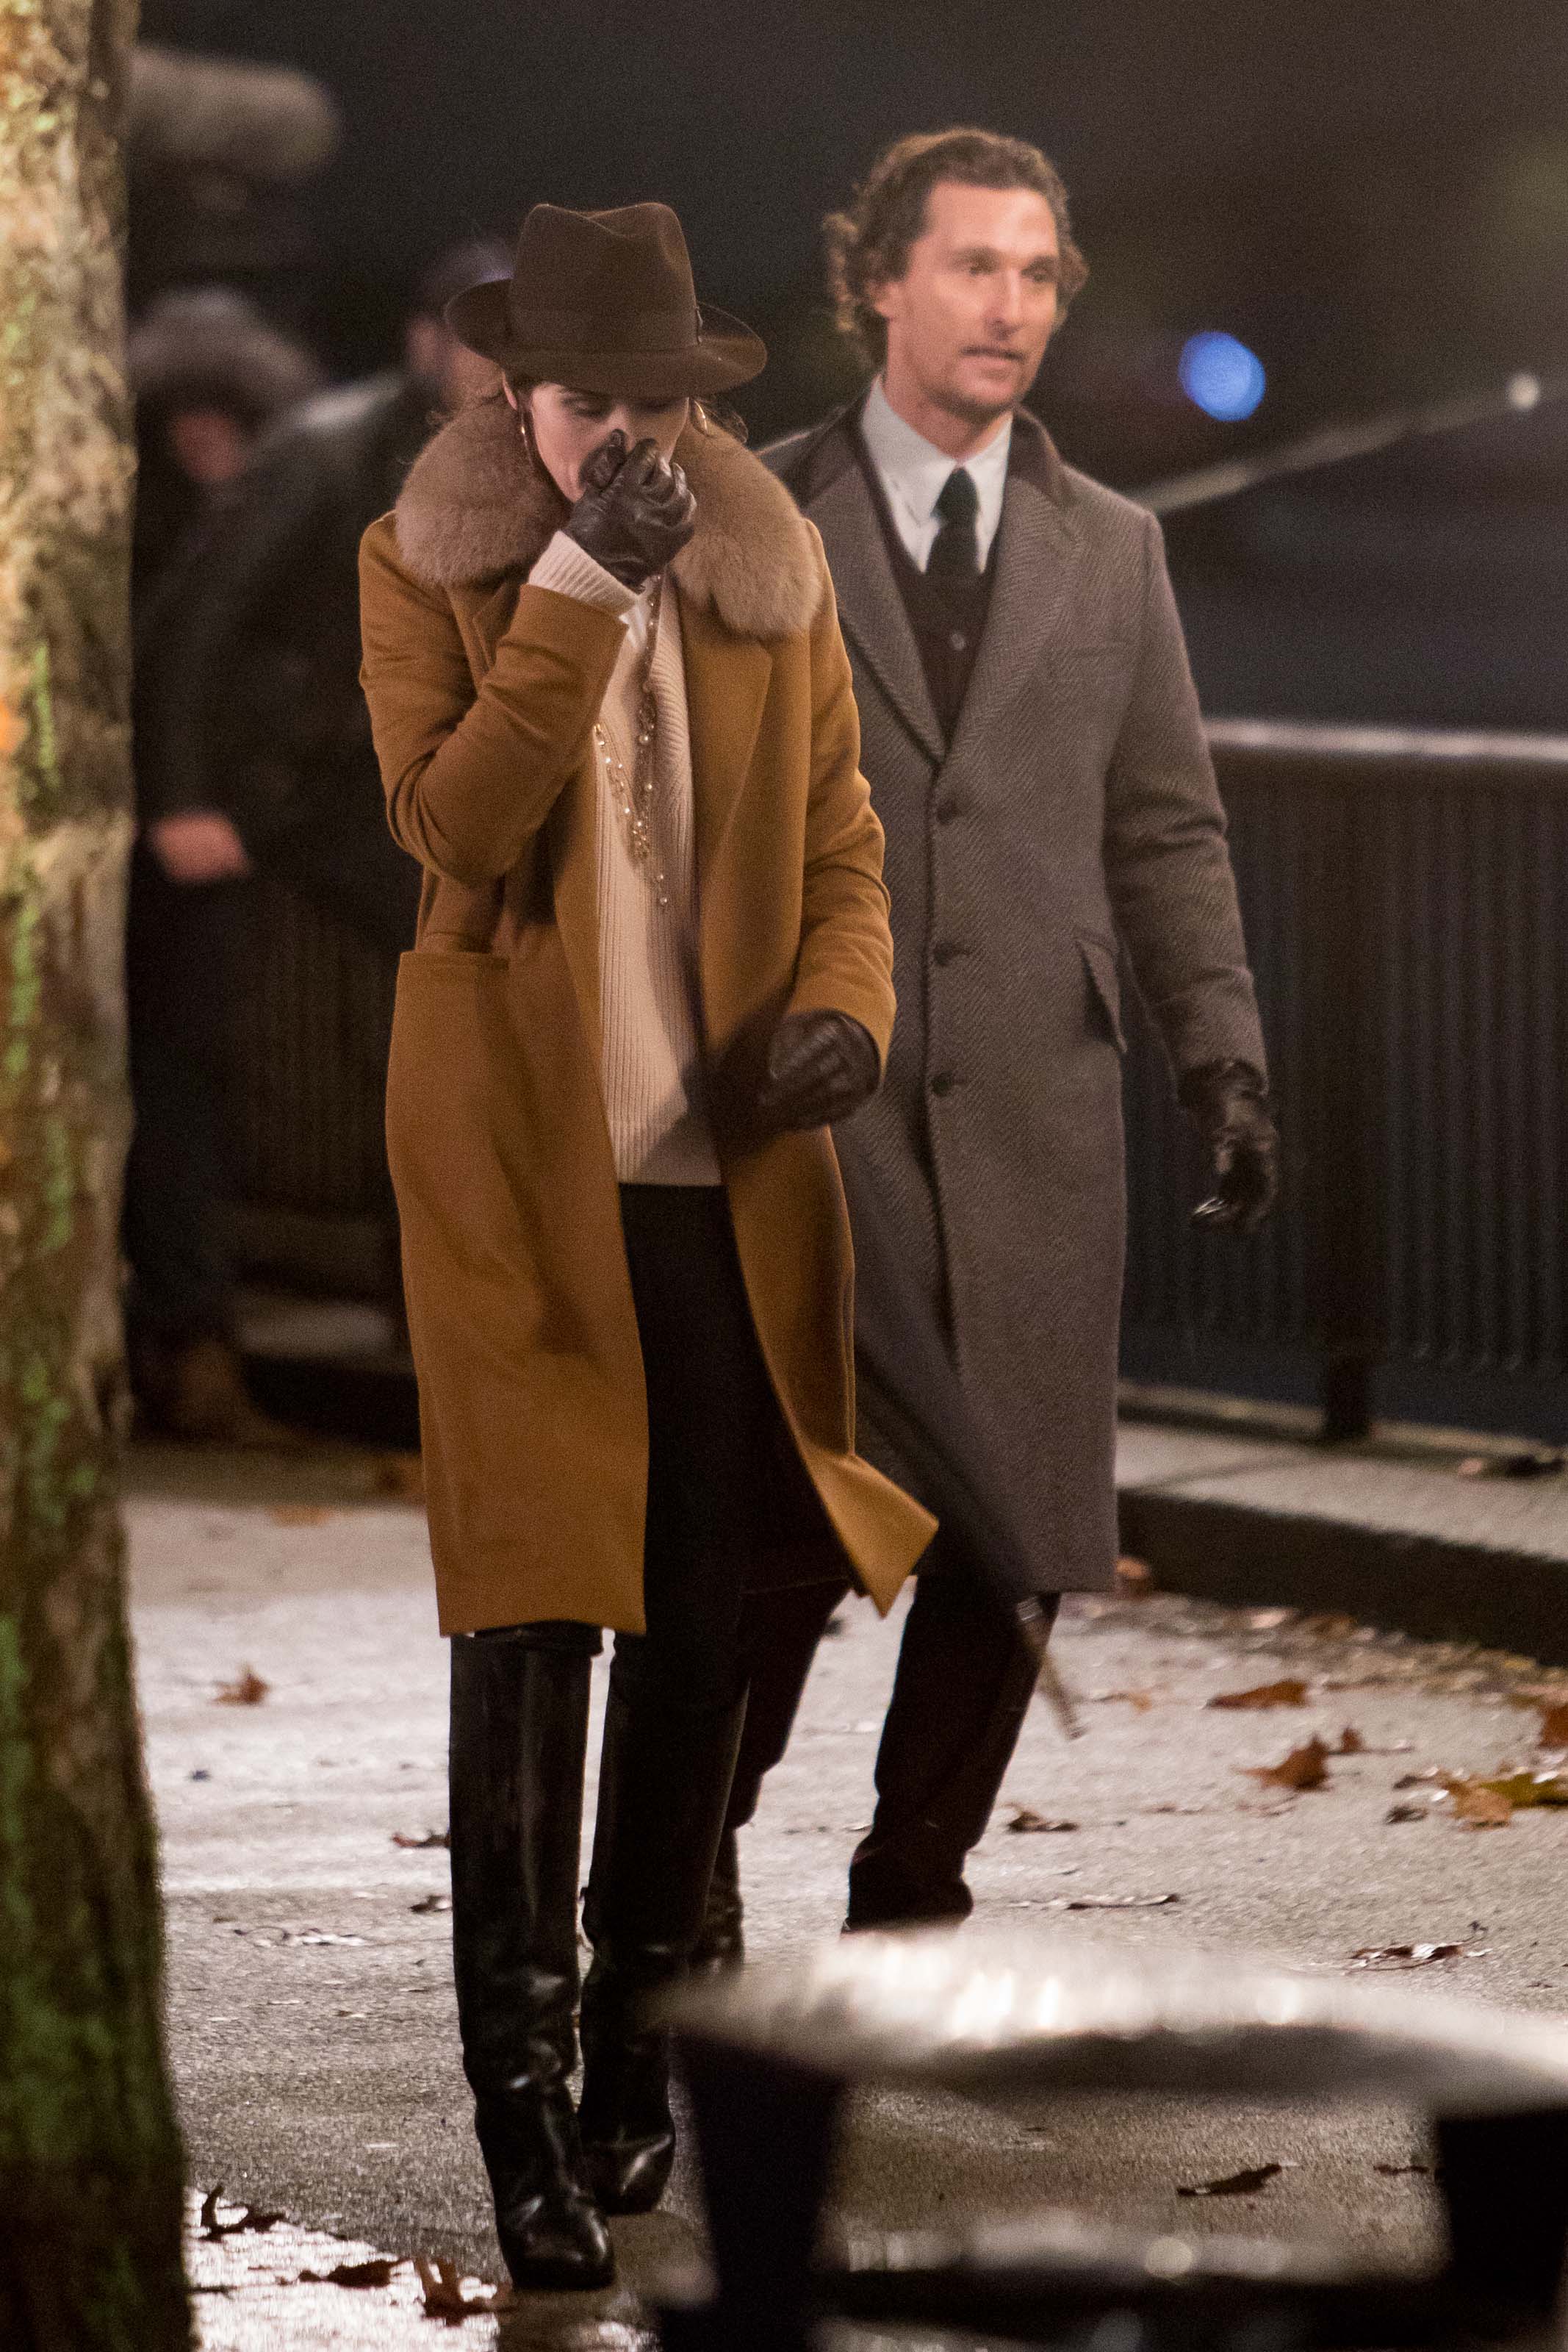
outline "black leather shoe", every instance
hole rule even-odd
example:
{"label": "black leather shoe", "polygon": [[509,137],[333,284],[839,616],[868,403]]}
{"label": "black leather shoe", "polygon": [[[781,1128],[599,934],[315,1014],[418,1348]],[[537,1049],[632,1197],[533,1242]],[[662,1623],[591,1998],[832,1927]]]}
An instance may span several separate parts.
{"label": "black leather shoe", "polygon": [[685,1975],[699,1936],[745,1713],[745,1703],[699,1714],[630,1700],[612,1677],[606,1716],[593,1858],[583,1923],[595,1955],[583,1992],[580,2029],[584,2072],[579,2122],[589,2179],[602,2210],[612,2214],[650,2211],[664,2192],[675,2153],[675,2130],[669,2102],[668,2034],[646,2020],[651,1996]]}
{"label": "black leather shoe", "polygon": [[495,2199],[497,2239],[515,2285],[544,2290],[603,2288],[614,2280],[613,2250],[586,2169],[570,2091],[577,2048],[573,2019],[579,1979],[576,1933],[580,1809],[591,1662],[580,1628],[540,1626],[453,1639],[450,1769],[454,1960],[465,2069],[476,2096],[476,2126]]}

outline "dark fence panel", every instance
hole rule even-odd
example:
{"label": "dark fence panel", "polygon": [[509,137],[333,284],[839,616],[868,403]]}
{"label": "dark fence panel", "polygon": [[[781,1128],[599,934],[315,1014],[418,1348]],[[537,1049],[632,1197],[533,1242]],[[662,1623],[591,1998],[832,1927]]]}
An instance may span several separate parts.
{"label": "dark fence panel", "polygon": [[1416,1418],[1468,1420],[1479,1426],[1556,1427],[1563,1409],[1556,1387],[1568,1365],[1561,1223],[1568,1150],[1568,741],[1218,721],[1211,729],[1280,1105],[1287,1179],[1286,1204],[1272,1231],[1249,1244],[1192,1232],[1186,1220],[1202,1172],[1146,1024],[1141,1023],[1127,1072],[1131,1221],[1124,1362],[1128,1374],[1321,1403],[1331,1434],[1358,1433],[1381,1394]]}

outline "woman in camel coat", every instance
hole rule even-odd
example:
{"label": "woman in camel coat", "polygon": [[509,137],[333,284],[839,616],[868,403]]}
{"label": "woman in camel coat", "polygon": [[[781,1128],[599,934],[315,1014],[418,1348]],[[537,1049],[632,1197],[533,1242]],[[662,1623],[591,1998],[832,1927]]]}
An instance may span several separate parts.
{"label": "woman in camel coat", "polygon": [[[394,835],[425,868],[417,945],[401,968],[388,1097],[442,1628],[453,1637],[452,1835],[459,2019],[505,2254],[519,2284],[601,2284],[611,2270],[602,2211],[645,2210],[663,2192],[673,2149],[662,2042],[637,2023],[641,1998],[683,1968],[698,1930],[745,1703],[737,1631],[744,1591],[852,1570],[884,1609],[930,1536],[931,1521],[853,1453],[851,1248],[828,1123],[877,1084],[894,1013],[881,835],[858,765],[858,722],[820,542],[780,487],[697,403],[759,368],[762,347],[739,323],[696,309],[680,225],[663,205],[596,215],[534,209],[510,280],[458,298],[455,331],[503,367],[507,394],[465,410],[435,438],[362,550],[363,671]],[[582,2002],[583,2101],[572,2118],[575,1888],[590,1661],[603,1625],[618,1630],[586,1923],[595,1955]]]}

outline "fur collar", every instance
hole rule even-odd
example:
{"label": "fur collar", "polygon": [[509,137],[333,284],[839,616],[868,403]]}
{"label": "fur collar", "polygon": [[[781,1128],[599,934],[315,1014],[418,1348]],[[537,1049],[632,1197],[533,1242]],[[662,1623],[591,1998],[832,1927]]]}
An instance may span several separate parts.
{"label": "fur collar", "polygon": [[[413,466],[394,512],[399,553],[410,572],[425,585],[446,588],[488,583],[529,569],[567,512],[558,492],[529,461],[510,407],[497,395],[476,402],[455,416],[434,438]],[[715,426],[707,435],[687,428],[676,448],[697,502],[697,531],[671,568],[685,597],[710,610],[735,635],[772,642],[808,629],[821,600],[821,575],[810,530],[784,487],[730,436]]]}

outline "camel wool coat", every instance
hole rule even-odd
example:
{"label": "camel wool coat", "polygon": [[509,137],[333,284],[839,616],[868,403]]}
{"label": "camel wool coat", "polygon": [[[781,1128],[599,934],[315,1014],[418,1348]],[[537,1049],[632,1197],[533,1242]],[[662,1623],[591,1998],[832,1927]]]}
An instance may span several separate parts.
{"label": "camel wool coat", "polygon": [[[441,1627],[446,1633],[552,1617],[641,1631],[647,1402],[601,1082],[593,725],[622,639],[615,616],[526,581],[566,508],[528,459],[511,411],[498,397],[474,404],[439,432],[413,470],[395,511],[370,527],[361,548],[362,674],[394,836],[425,868],[416,945],[401,961],[388,1087],[388,1147],[400,1212]],[[684,645],[694,782],[701,993],[712,1121],[757,1332],[785,1421],[844,1558],[883,1610],[929,1539],[935,1522],[854,1452],[852,1251],[837,1165],[826,1129],[757,1141],[745,1120],[772,1033],[785,1013],[835,1009],[862,1022],[885,1058],[894,1016],[882,833],[858,768],[859,724],[821,542],[764,467],[726,434],[688,429],[677,450],[697,499],[697,532],[671,569]]]}

